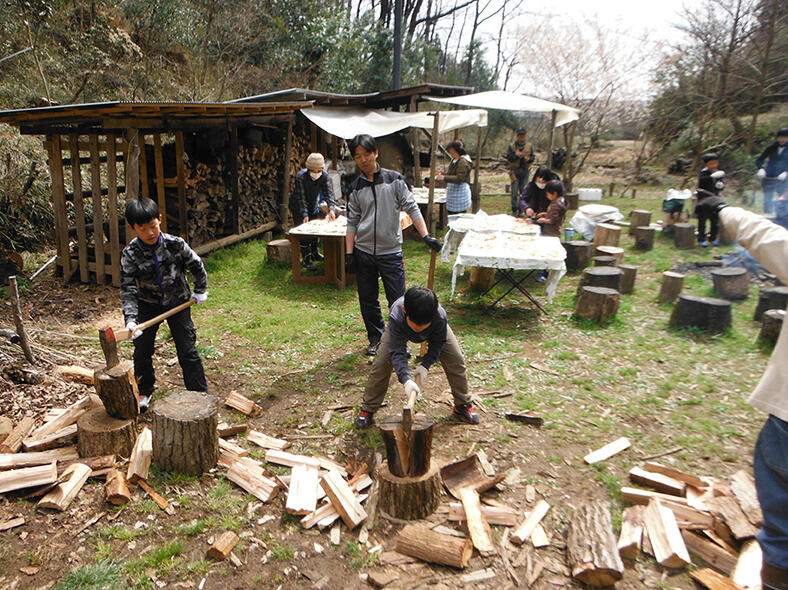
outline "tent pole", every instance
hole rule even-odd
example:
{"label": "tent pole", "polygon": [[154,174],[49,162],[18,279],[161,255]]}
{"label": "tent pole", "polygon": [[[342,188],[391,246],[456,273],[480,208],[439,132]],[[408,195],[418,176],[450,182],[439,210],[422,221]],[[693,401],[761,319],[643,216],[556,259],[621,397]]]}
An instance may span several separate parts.
{"label": "tent pole", "polygon": [[472,190],[472,212],[477,213],[480,208],[480,180],[479,182],[480,164],[482,156],[481,150],[482,148],[482,127],[479,125],[477,135],[477,150],[476,159],[474,167],[474,180]]}
{"label": "tent pole", "polygon": [[436,221],[433,210],[434,204],[434,200],[436,165],[436,156],[438,140],[439,120],[439,111],[435,111],[434,115],[434,122],[431,140],[430,165],[430,180],[427,213],[427,225],[429,233],[434,234]]}
{"label": "tent pole", "polygon": [[551,119],[549,139],[549,147],[547,163],[548,168],[552,169],[552,157],[554,145],[554,138],[555,124],[557,115],[557,111],[554,109],[551,114]]}

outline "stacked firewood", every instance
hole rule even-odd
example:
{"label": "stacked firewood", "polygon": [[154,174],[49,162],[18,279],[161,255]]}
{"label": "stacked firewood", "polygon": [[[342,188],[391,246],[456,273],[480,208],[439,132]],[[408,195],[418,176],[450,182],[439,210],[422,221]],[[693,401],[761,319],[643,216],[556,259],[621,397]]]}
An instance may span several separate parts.
{"label": "stacked firewood", "polygon": [[190,238],[190,243],[194,246],[202,244],[225,235],[225,220],[230,204],[229,195],[222,178],[223,167],[221,163],[211,167],[198,161],[193,170],[187,170],[187,186],[188,234]]}

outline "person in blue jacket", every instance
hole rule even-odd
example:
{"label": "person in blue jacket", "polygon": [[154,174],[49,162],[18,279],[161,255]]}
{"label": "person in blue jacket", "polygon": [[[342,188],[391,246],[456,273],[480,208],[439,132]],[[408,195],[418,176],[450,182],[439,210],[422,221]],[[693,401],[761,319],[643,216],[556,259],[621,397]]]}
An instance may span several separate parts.
{"label": "person in blue jacket", "polygon": [[773,199],[784,193],[788,187],[788,128],[780,128],[776,134],[776,140],[765,149],[755,161],[757,169],[756,177],[761,181],[764,195],[764,212],[768,214],[773,213]]}

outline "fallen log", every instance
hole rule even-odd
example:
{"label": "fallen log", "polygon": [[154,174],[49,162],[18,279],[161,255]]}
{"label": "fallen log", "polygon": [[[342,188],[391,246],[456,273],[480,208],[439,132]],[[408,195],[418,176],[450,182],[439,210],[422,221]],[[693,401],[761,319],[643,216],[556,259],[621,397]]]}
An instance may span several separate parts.
{"label": "fallen log", "polygon": [[437,533],[423,525],[406,525],[397,536],[395,550],[399,553],[432,563],[449,566],[461,569],[466,567],[473,550],[473,546],[470,538],[462,539],[448,535]]}

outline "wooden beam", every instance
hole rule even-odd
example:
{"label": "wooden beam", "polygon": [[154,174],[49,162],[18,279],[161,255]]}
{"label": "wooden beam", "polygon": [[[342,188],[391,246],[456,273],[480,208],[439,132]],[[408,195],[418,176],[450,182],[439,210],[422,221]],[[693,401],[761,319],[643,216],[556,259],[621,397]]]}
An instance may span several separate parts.
{"label": "wooden beam", "polygon": [[159,212],[162,218],[161,225],[162,232],[168,232],[168,217],[167,213],[164,180],[164,172],[162,148],[161,138],[160,134],[153,134],[154,146],[155,174],[155,181],[157,192],[157,197]]}
{"label": "wooden beam", "polygon": [[[117,204],[117,170],[115,158],[108,158],[107,163],[107,186],[108,204],[109,234],[112,284],[115,288],[120,286],[120,254],[121,250],[119,233]],[[107,135],[107,154],[115,154],[116,150],[116,136],[112,134]]]}
{"label": "wooden beam", "polygon": [[69,241],[67,232],[68,224],[68,216],[66,211],[65,198],[64,178],[62,160],[61,135],[52,135],[50,141],[44,142],[48,146],[48,158],[52,184],[53,207],[55,227],[55,234],[57,258],[57,264],[62,270],[65,281],[71,275],[70,268],[70,262]]}
{"label": "wooden beam", "polygon": [[[81,168],[78,162],[78,158],[72,158],[72,164],[71,168],[72,176],[72,186],[74,198],[74,208],[75,222],[77,233],[80,281],[84,283],[89,283],[89,275],[87,249],[87,239],[85,223],[85,214],[82,195],[83,195],[81,173]],[[78,136],[71,134],[70,139],[71,151],[72,155],[79,152],[77,147],[78,143]]]}
{"label": "wooden beam", "polygon": [[179,216],[180,234],[184,240],[189,241],[188,218],[186,199],[186,184],[185,173],[184,150],[184,140],[182,131],[175,132],[175,150],[177,183],[178,205]]}

